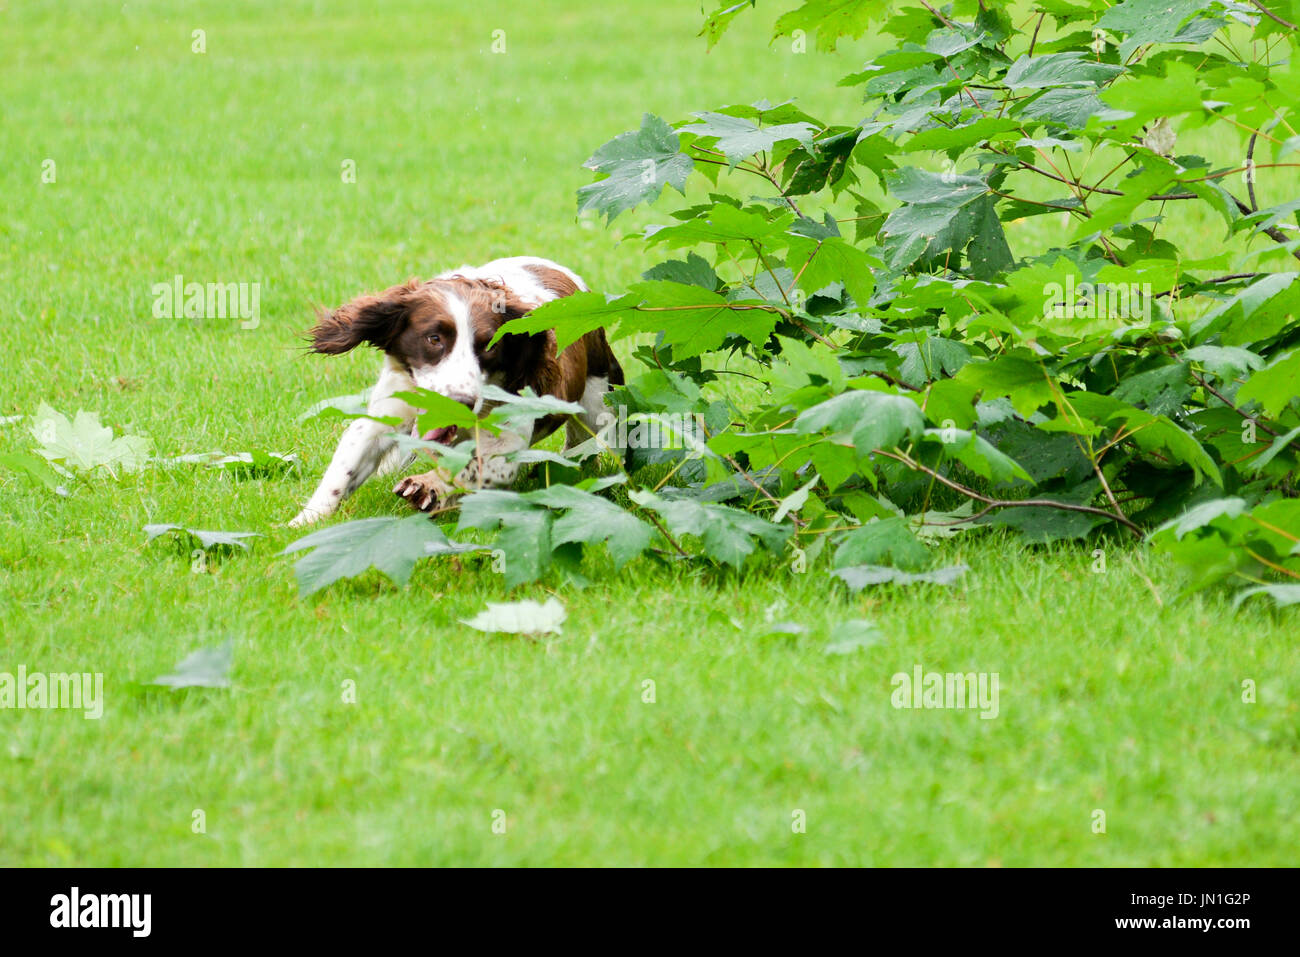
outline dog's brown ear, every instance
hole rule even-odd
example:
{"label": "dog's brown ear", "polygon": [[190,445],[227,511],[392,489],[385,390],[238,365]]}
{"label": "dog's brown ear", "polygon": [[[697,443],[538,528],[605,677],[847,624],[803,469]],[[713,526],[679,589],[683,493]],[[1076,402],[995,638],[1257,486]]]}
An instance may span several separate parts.
{"label": "dog's brown ear", "polygon": [[554,331],[549,331],[508,337],[511,341],[505,364],[506,391],[518,392],[527,386],[540,396],[550,394],[562,397],[563,381],[563,372],[557,360],[557,340]]}
{"label": "dog's brown ear", "polygon": [[375,295],[363,295],[331,312],[319,311],[317,324],[308,334],[312,351],[324,354],[343,354],[363,343],[368,343],[385,350],[404,329],[422,282],[413,279]]}
{"label": "dog's brown ear", "polygon": [[487,297],[489,311],[502,322],[512,319],[523,317],[533,310],[534,304],[526,302],[519,297],[514,291],[499,283],[484,280],[481,285]]}
{"label": "dog's brown ear", "polygon": [[[505,335],[490,352],[503,375],[505,390],[517,392],[526,386],[534,389],[540,395],[548,393],[552,369],[557,383],[560,375],[556,361],[556,338],[553,330],[527,334]],[[522,299],[512,290],[502,284],[490,281],[479,281],[479,289],[485,298],[486,312],[490,315],[489,324],[494,331],[504,327],[508,332],[510,321],[529,315],[537,304]]]}

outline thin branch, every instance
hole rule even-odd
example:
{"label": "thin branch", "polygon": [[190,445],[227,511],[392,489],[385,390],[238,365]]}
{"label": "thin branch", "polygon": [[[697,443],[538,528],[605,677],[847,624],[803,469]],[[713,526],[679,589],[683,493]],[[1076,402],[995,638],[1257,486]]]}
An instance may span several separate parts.
{"label": "thin branch", "polygon": [[1089,191],[1097,191],[1098,187],[1133,158],[1137,152],[1131,152],[1114,167],[1098,180],[1094,187]]}
{"label": "thin branch", "polygon": [[872,370],[864,370],[864,374],[873,376],[878,378],[892,386],[914,392],[920,393],[925,391],[924,387],[913,386],[882,371]]}
{"label": "thin branch", "polygon": [[[1218,390],[1209,384],[1207,380],[1194,370],[1188,369],[1192,376],[1206,391],[1220,400],[1226,407],[1239,414],[1242,418],[1255,424],[1256,428],[1275,438],[1280,434],[1268,427],[1255,416],[1238,407]],[[1293,440],[1287,446],[1300,451],[1300,444]],[[1175,358],[1171,352],[1170,356]]]}
{"label": "thin branch", "polygon": [[797,317],[791,316],[790,321],[804,332],[812,337],[817,341],[832,349],[838,350],[839,346],[830,340],[818,333]]}
{"label": "thin branch", "polygon": [[[723,454],[722,456],[736,471],[739,476],[747,482],[758,492],[779,508],[782,502],[775,497],[752,478],[748,473],[733,457]],[[802,526],[807,524],[806,520],[802,520],[792,514],[789,517],[796,526]]]}
{"label": "thin branch", "polygon": [[[1275,226],[1260,230],[1267,236],[1280,244],[1290,243],[1291,239]],[[1229,193],[1239,211],[1243,214],[1248,216],[1256,214],[1245,202]],[[1295,258],[1300,259],[1300,249],[1292,249],[1291,253]]]}
{"label": "thin branch", "polygon": [[766,178],[778,191],[781,197],[795,214],[800,218],[804,218],[799,206],[787,195],[777,179],[774,177],[768,168],[764,166],[757,170],[758,174]]}
{"label": "thin branch", "polygon": [[1255,559],[1270,568],[1282,574],[1295,579],[1300,580],[1300,574],[1265,558],[1250,548],[1245,548],[1245,551]]}
{"label": "thin branch", "polygon": [[933,16],[946,26],[951,28],[955,28],[955,24],[924,0],[918,0],[921,6],[928,10]]}
{"label": "thin branch", "polygon": [[[1239,173],[1251,171],[1257,169],[1300,167],[1300,163],[1271,163],[1239,167],[1221,171],[1188,180],[1183,180],[1179,182],[1199,182],[1212,180]],[[1252,139],[1261,134],[1257,131],[1253,134]]]}
{"label": "thin branch", "polygon": [[1300,538],[1272,524],[1247,513],[1245,517],[1259,525],[1290,541],[1300,544]]}
{"label": "thin branch", "polygon": [[1117,521],[1126,518],[1126,517],[1107,480],[1102,469],[1098,464],[1094,463],[1094,469],[1100,481],[1106,496],[1113,506]]}
{"label": "thin branch", "polygon": [[1019,202],[1062,211],[1083,213],[1087,219],[1087,211],[1077,207],[1072,207],[1059,205],[1030,199],[1003,192],[989,187],[988,191],[993,194],[1007,199]]}
{"label": "thin branch", "polygon": [[1269,18],[1291,30],[1295,30],[1300,29],[1297,25],[1293,24],[1274,13],[1263,5],[1259,0],[1249,0],[1250,3]]}
{"label": "thin branch", "polygon": [[787,307],[793,311],[793,307],[787,294],[786,290],[782,285],[763,252],[762,247],[757,241],[750,239],[749,241],[754,250],[759,261],[772,279]]}
{"label": "thin branch", "polygon": [[1027,55],[1032,56],[1038,38],[1039,32],[1047,14],[1046,11],[1040,13],[1038,20],[1033,33]]}
{"label": "thin branch", "polygon": [[973,522],[994,510],[997,507],[993,505],[988,505],[979,511],[954,521],[948,522],[935,522],[923,521],[919,524],[923,526],[944,527],[949,527]]}
{"label": "thin branch", "polygon": [[1181,283],[1174,287],[1154,294],[1151,298],[1161,298],[1172,295],[1176,292],[1180,292],[1185,286],[1216,284],[1237,280],[1254,278],[1263,274],[1255,272],[1237,273],[1201,280],[1197,280]]}
{"label": "thin branch", "polygon": [[632,311],[647,312],[713,310],[749,311],[754,310],[774,312],[787,318],[794,318],[778,307],[768,304],[705,303],[674,306],[645,306],[639,305],[632,307]]}
{"label": "thin branch", "polygon": [[991,498],[946,477],[904,454],[877,449],[877,453],[897,461],[912,469],[924,472],[943,484],[964,495],[987,504],[993,508],[1030,507],[1045,507],[1098,515],[1122,524],[1140,538],[1145,537],[1144,531],[1129,519],[1100,508],[1048,499],[1002,500]]}
{"label": "thin branch", "polygon": [[[701,162],[737,169],[763,177],[777,189],[781,197],[796,215],[803,219],[803,214],[798,206],[790,197],[786,195],[780,184],[765,167],[746,166],[743,162],[732,165],[731,163],[697,156],[691,156],[692,161]],[[705,148],[690,144],[690,148],[706,151]],[[722,155],[715,152],[714,155]]]}
{"label": "thin branch", "polygon": [[[1032,171],[1055,181],[1093,193],[1120,196],[1127,195],[1119,190],[1102,187],[1089,186],[1079,181],[1060,176],[1020,160],[1019,168]],[[1147,199],[1150,201],[1189,200],[1199,198],[1197,193],[1169,193],[1167,194],[1154,194]],[[1011,156],[1014,155],[1004,153],[1000,155]]]}
{"label": "thin branch", "polygon": [[682,557],[687,558],[691,557],[673,537],[669,533],[655,514],[649,509],[642,509],[648,519],[660,532],[664,537]]}

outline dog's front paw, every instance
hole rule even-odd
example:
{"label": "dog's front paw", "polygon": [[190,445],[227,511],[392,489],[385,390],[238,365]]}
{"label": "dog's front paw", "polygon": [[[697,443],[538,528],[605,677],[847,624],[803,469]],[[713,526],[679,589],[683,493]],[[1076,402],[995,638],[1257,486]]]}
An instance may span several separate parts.
{"label": "dog's front paw", "polygon": [[432,472],[404,478],[395,485],[393,492],[409,502],[417,509],[423,511],[432,511],[453,495],[454,489],[438,474]]}
{"label": "dog's front paw", "polygon": [[288,527],[293,528],[298,528],[307,526],[315,523],[327,517],[331,512],[308,507],[304,507],[295,517],[288,522]]}

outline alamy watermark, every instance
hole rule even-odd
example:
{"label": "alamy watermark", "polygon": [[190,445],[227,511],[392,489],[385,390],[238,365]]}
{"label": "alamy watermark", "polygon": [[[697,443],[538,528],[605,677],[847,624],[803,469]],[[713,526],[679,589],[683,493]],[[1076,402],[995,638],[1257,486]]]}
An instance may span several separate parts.
{"label": "alamy watermark", "polygon": [[1043,314],[1046,319],[1133,319],[1150,320],[1153,297],[1151,283],[1075,283],[1073,275],[1068,275],[1064,285],[1054,282],[1046,284],[1043,288],[1044,297]]}
{"label": "alamy watermark", "polygon": [[952,673],[926,672],[919,664],[914,666],[912,673],[898,672],[891,677],[891,704],[898,709],[979,709],[981,719],[995,719],[999,713],[999,673]]}
{"label": "alamy watermark", "polygon": [[78,886],[72,886],[68,894],[57,894],[50,898],[51,911],[49,922],[52,928],[116,928],[129,929],[136,938],[148,937],[151,932],[151,894],[131,893],[83,893]]}
{"label": "alamy watermark", "polygon": [[621,405],[615,410],[602,412],[597,419],[597,437],[606,446],[623,449],[648,449],[695,450],[701,447],[709,437],[702,416],[697,413],[678,413],[630,414],[626,406]]}
{"label": "alamy watermark", "polygon": [[103,713],[103,673],[58,673],[28,672],[25,665],[19,665],[16,673],[0,672],[0,709],[63,709],[82,710],[86,719],[99,720]]}
{"label": "alamy watermark", "polygon": [[153,298],[152,313],[154,318],[163,319],[187,318],[194,319],[220,319],[237,318],[241,320],[240,327],[246,330],[256,329],[260,322],[260,282],[185,282],[184,277],[178,273],[169,281],[152,284],[151,291]]}

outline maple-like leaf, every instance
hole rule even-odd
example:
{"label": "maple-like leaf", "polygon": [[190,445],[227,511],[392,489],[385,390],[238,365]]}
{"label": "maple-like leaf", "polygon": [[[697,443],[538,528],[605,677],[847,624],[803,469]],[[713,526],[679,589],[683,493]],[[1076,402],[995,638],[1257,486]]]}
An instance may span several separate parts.
{"label": "maple-like leaf", "polygon": [[289,554],[312,548],[311,553],[299,559],[295,566],[300,595],[307,596],[343,578],[354,577],[374,567],[399,586],[405,586],[417,561],[433,554],[451,554],[480,550],[481,546],[453,542],[426,516],[421,514],[405,517],[379,517],[348,522],[315,532],[289,545],[281,554]]}
{"label": "maple-like leaf", "polygon": [[72,420],[42,402],[29,429],[39,444],[37,451],[48,460],[59,462],[69,468],[88,470],[102,467],[113,473],[115,469],[133,471],[144,467],[149,457],[149,440],[140,436],[123,435],[116,438],[112,429],[101,424],[97,413],[79,410]]}

